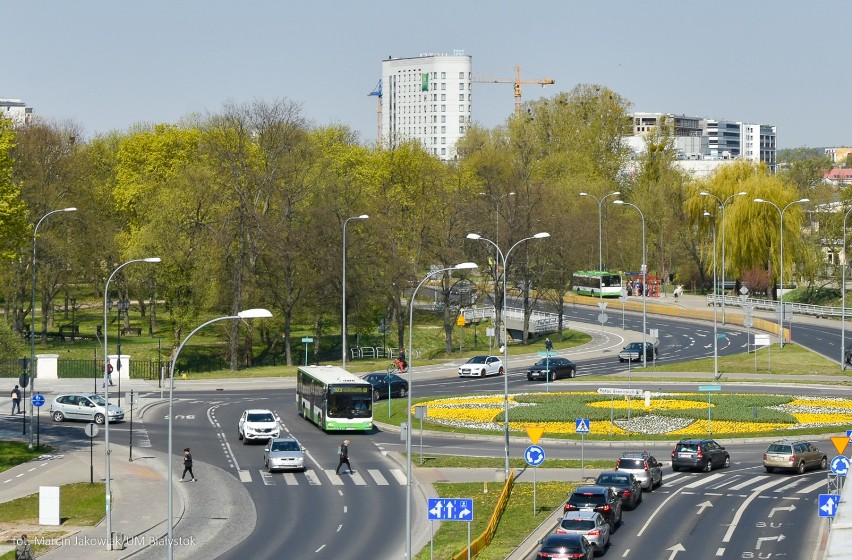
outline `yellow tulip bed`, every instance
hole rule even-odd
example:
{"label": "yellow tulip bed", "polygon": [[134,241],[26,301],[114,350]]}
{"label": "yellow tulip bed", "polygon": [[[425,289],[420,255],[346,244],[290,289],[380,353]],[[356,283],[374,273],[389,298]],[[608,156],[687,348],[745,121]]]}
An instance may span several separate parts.
{"label": "yellow tulip bed", "polygon": [[[591,392],[562,392],[558,393],[526,393],[509,395],[510,431],[523,432],[526,426],[542,426],[548,434],[575,434],[575,418],[590,418],[590,435],[662,435],[680,437],[703,435],[709,433],[733,436],[762,432],[791,433],[805,429],[837,428],[842,429],[852,423],[852,399],[782,395],[759,395],[728,393],[713,393],[708,404],[706,394],[650,392],[648,402],[643,398],[612,397]],[[427,407],[427,421],[451,427],[488,431],[503,431],[504,397],[499,395],[440,398],[418,404]]]}

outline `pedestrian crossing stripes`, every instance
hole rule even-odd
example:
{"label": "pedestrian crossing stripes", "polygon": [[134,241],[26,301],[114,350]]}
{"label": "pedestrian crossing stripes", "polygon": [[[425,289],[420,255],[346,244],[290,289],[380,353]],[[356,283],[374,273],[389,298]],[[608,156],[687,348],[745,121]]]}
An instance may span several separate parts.
{"label": "pedestrian crossing stripes", "polygon": [[[324,469],[320,470],[308,469],[303,473],[295,472],[271,473],[264,469],[258,469],[259,479],[263,484],[269,486],[281,484],[282,479],[285,486],[295,486],[304,485],[317,486],[325,484],[330,484],[334,486],[367,486],[374,485],[378,486],[405,485],[406,481],[405,473],[398,469],[389,469],[387,473],[383,473],[380,469],[367,469],[365,476],[357,470],[351,473],[343,472],[337,475],[333,469]],[[255,481],[250,470],[241,470],[239,474],[240,480],[246,484]]]}
{"label": "pedestrian crossing stripes", "polygon": [[688,494],[698,492],[716,495],[742,493],[770,492],[774,495],[788,496],[793,495],[809,494],[826,488],[827,483],[824,474],[786,477],[782,475],[757,475],[749,473],[715,472],[711,474],[691,473],[672,473],[664,478],[664,483],[661,489],[663,492],[680,489]]}

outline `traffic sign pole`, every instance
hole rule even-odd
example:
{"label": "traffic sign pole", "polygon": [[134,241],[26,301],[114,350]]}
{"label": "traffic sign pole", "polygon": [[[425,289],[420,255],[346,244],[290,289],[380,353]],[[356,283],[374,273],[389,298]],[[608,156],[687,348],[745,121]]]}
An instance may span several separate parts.
{"label": "traffic sign pole", "polygon": [[45,401],[44,397],[40,392],[32,396],[31,401],[32,406],[37,409],[36,428],[36,448],[38,449],[40,446],[40,408],[44,405]]}

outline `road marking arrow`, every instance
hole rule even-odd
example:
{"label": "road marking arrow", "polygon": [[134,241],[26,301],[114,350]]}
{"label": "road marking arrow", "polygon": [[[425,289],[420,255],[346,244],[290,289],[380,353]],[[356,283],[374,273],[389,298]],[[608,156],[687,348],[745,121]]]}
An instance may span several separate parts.
{"label": "road marking arrow", "polygon": [[669,560],[674,560],[674,559],[678,552],[684,551],[686,550],[681,543],[679,543],[675,545],[666,549],[667,550],[672,551],[671,555],[669,556]]}
{"label": "road marking arrow", "polygon": [[773,537],[762,537],[757,539],[756,549],[759,550],[763,541],[777,541],[779,542],[785,539],[785,536],[783,534]]}
{"label": "road marking arrow", "polygon": [[793,511],[796,509],[795,505],[791,504],[790,506],[786,507],[778,507],[772,508],[768,517],[773,517],[773,515],[776,510],[781,511]]}
{"label": "road marking arrow", "polygon": [[702,503],[697,505],[698,509],[697,514],[701,514],[707,507],[713,507],[712,503],[708,501],[706,501]]}

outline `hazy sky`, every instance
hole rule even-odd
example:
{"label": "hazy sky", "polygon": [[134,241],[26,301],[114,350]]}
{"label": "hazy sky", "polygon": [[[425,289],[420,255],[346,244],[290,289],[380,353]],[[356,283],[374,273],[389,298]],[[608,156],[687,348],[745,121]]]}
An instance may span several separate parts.
{"label": "hazy sky", "polygon": [[[554,87],[523,86],[524,100],[571,90],[579,82],[606,85],[632,102],[634,111],[665,112],[777,125],[778,147],[852,145],[852,76],[846,63],[852,51],[847,25],[850,5],[843,0],[627,1],[616,0],[562,1],[445,0],[303,1],[128,0],[74,1],[7,0],[0,2],[0,47],[5,54],[0,71],[0,97],[23,99],[41,117],[79,122],[88,136],[145,122],[173,122],[190,113],[219,112],[226,101],[284,98],[301,103],[304,116],[317,125],[343,123],[358,131],[364,143],[376,140],[376,97],[368,97],[381,76],[381,59],[460,50],[471,56],[474,76],[513,78],[515,65],[520,65],[524,79],[554,78]],[[512,84],[473,84],[473,119],[489,128],[504,122],[514,109]]]}

